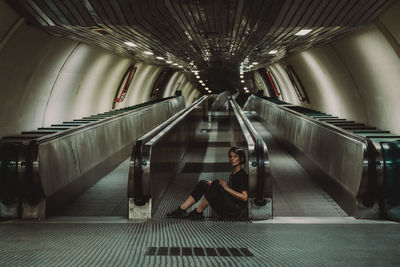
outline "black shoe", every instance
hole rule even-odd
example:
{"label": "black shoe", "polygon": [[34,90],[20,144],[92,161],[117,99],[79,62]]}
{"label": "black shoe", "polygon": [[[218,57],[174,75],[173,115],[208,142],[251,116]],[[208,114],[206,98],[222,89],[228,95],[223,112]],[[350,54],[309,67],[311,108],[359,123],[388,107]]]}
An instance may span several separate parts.
{"label": "black shoe", "polygon": [[194,220],[204,220],[203,212],[199,213],[195,208],[194,210],[184,216],[184,218]]}
{"label": "black shoe", "polygon": [[186,213],[186,211],[181,209],[179,206],[177,209],[171,212],[166,214],[166,217],[169,218],[183,218],[183,217]]}

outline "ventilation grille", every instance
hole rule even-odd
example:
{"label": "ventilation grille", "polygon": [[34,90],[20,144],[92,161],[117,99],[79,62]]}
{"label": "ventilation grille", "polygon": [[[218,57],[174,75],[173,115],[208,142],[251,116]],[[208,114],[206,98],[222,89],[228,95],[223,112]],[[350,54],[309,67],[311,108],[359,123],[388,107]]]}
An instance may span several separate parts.
{"label": "ventilation grille", "polygon": [[217,248],[189,247],[148,247],[145,253],[146,256],[210,256],[233,257],[243,257],[241,256],[250,257],[254,257],[253,253],[247,248],[225,248],[221,247]]}

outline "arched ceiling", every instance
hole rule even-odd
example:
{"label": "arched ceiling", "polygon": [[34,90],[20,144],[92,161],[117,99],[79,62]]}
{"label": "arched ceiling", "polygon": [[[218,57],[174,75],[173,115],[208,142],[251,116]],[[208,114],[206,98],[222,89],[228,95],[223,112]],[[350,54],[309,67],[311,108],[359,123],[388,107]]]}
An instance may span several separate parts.
{"label": "arched ceiling", "polygon": [[[5,0],[9,5],[13,7],[31,23],[54,35],[62,36],[107,49],[125,56],[132,56],[147,63],[166,65],[176,69],[199,70],[201,78],[209,88],[218,91],[240,88],[239,67],[250,70],[272,63],[286,56],[303,50],[315,45],[328,42],[338,38],[349,31],[362,27],[382,13],[394,0],[210,0],[28,0]],[[302,29],[311,29],[310,33],[304,36],[294,35]],[[128,41],[134,43],[134,48],[123,43]],[[151,51],[154,55],[144,55],[144,51]],[[274,49],[276,54],[270,54]],[[260,63],[254,66],[253,62]]]}

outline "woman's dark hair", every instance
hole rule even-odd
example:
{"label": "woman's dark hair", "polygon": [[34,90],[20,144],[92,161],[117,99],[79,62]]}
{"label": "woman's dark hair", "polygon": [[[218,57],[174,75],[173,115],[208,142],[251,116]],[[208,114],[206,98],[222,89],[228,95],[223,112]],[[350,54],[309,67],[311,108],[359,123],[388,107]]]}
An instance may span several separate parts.
{"label": "woman's dark hair", "polygon": [[228,154],[228,158],[231,152],[232,152],[238,155],[240,160],[240,164],[241,164],[245,163],[246,159],[246,155],[244,150],[240,148],[236,147],[231,147],[229,150]]}

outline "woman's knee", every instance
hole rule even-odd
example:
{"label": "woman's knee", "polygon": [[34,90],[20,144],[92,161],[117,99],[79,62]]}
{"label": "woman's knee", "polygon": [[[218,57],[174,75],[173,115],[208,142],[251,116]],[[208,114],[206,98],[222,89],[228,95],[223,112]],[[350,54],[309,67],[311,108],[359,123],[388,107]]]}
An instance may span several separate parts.
{"label": "woman's knee", "polygon": [[203,185],[201,186],[208,185],[207,181],[206,180],[202,180],[198,182],[198,185]]}
{"label": "woman's knee", "polygon": [[209,188],[208,192],[221,192],[223,189],[222,184],[221,186],[218,180],[214,180],[211,184]]}
{"label": "woman's knee", "polygon": [[203,181],[199,181],[194,189],[190,195],[194,198],[196,202],[208,191],[208,186],[207,181],[201,180]]}

